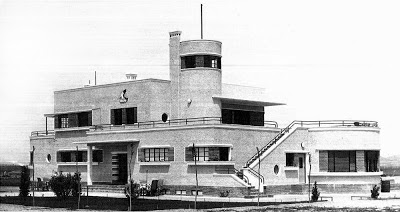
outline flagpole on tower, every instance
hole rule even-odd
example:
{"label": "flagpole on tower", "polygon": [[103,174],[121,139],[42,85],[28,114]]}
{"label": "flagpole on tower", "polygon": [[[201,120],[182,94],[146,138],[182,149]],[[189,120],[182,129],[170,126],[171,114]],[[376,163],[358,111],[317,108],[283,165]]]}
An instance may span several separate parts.
{"label": "flagpole on tower", "polygon": [[203,39],[203,9],[202,11],[203,6],[201,3],[201,39]]}

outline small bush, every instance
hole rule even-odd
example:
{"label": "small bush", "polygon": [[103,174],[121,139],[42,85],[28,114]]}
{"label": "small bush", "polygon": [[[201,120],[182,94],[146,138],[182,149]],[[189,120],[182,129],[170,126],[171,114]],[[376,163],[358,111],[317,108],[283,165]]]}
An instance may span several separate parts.
{"label": "small bush", "polygon": [[19,196],[23,197],[27,197],[29,193],[30,183],[30,169],[29,171],[28,166],[23,166],[21,170],[21,174]]}
{"label": "small bush", "polygon": [[140,184],[136,183],[132,180],[131,183],[126,184],[125,187],[125,194],[128,199],[130,198],[130,195],[132,195],[132,199],[137,199],[139,197],[140,193]]}
{"label": "small bush", "polygon": [[51,177],[49,184],[51,189],[58,198],[63,199],[64,199],[69,196],[78,196],[78,195],[81,190],[81,188],[79,189],[80,191],[78,192],[79,183],[80,183],[80,175],[79,173],[75,173],[73,177],[69,172],[66,176],[62,173],[59,174]]}
{"label": "small bush", "polygon": [[230,192],[230,190],[226,190],[228,191],[221,191],[220,193],[220,197],[228,197]]}
{"label": "small bush", "polygon": [[320,197],[320,192],[319,192],[317,187],[317,183],[316,180],[312,189],[312,196],[311,198],[313,202],[318,201],[319,195]]}
{"label": "small bush", "polygon": [[376,199],[378,198],[379,194],[380,187],[376,185],[374,185],[373,189],[371,191],[371,198]]}

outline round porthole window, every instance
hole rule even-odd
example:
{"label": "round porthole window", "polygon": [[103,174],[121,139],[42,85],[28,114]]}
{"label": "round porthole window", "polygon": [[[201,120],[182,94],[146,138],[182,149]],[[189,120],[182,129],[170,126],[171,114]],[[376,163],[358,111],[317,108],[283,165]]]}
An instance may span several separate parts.
{"label": "round porthole window", "polygon": [[46,162],[49,163],[51,162],[51,155],[49,153],[46,158]]}
{"label": "round porthole window", "polygon": [[162,116],[162,121],[165,122],[168,120],[168,115],[165,113],[163,113]]}
{"label": "round porthole window", "polygon": [[280,166],[276,165],[274,167],[274,172],[277,176],[279,172],[279,167]]}

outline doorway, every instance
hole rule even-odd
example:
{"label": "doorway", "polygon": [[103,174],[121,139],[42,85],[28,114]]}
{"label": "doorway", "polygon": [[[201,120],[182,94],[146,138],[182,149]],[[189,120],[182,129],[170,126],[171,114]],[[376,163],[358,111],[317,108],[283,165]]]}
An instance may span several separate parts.
{"label": "doorway", "polygon": [[127,182],[128,177],[127,164],[127,154],[125,153],[113,153],[112,156],[112,172],[113,178],[112,183],[115,184],[126,184]]}
{"label": "doorway", "polygon": [[305,166],[306,168],[305,161],[305,154],[296,154],[298,155],[298,159],[299,175],[299,183],[306,183],[306,171]]}

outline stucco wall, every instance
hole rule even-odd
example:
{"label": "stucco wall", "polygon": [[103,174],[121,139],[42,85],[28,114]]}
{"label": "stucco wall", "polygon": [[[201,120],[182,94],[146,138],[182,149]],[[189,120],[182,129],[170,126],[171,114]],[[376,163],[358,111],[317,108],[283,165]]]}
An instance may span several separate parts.
{"label": "stucco wall", "polygon": [[[175,161],[165,163],[169,165],[148,165],[145,163],[139,163],[136,158],[132,161],[133,178],[138,181],[145,181],[147,175],[148,182],[152,179],[164,179],[164,184],[169,185],[194,185],[195,181],[194,167],[185,161],[185,148],[193,144],[232,144],[232,161],[237,169],[240,169],[250,157],[250,155],[256,153],[254,146],[259,146],[272,138],[280,130],[257,127],[208,126],[190,126],[192,127],[171,128],[152,130],[137,130],[114,132],[92,133],[88,136],[87,140],[117,140],[136,139],[140,140],[139,146],[169,145],[174,147]],[[215,165],[203,165],[198,167],[199,181],[203,186],[244,186],[235,180],[228,177],[223,178],[215,174]],[[135,150],[135,157],[137,157],[137,150]]]}
{"label": "stucco wall", "polygon": [[[54,113],[89,110],[100,108],[100,113],[93,113],[93,124],[110,124],[110,110],[117,108],[137,107],[137,116],[138,122],[158,120],[161,120],[162,113],[170,114],[170,81],[150,79],[145,80],[129,81],[125,82],[105,85],[93,86],[76,89],[57,91],[54,94]],[[127,91],[125,96],[128,98],[128,102],[121,104],[119,101],[120,94],[125,88]]]}

